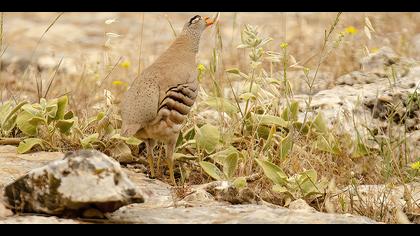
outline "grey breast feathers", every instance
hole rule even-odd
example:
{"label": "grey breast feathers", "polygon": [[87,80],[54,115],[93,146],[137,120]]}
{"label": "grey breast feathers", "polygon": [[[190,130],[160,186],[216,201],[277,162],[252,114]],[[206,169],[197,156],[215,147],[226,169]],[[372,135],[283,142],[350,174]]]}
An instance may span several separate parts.
{"label": "grey breast feathers", "polygon": [[156,118],[158,109],[159,101],[159,87],[157,83],[154,78],[141,77],[136,80],[125,94],[122,103],[121,113],[122,117],[122,134],[126,136],[132,136],[138,131],[146,126],[152,121]]}

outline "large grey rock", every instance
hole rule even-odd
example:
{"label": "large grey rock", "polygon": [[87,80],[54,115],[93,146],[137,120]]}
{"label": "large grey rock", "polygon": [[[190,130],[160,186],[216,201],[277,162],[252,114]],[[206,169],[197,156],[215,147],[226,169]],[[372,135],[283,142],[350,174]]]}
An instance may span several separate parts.
{"label": "large grey rock", "polygon": [[372,224],[376,222],[368,218],[346,214],[342,215],[336,214],[330,214],[315,212],[309,212],[298,210],[290,210],[286,208],[254,205],[209,206],[185,208],[183,207],[175,208],[157,208],[147,209],[138,207],[139,203],[121,208],[108,216],[110,220],[131,223],[160,224],[181,224],[185,223],[192,224],[248,224],[252,223],[257,224],[283,224],[287,223],[292,224],[349,224]]}
{"label": "large grey rock", "polygon": [[44,213],[55,215],[78,213],[90,208],[98,209],[102,212],[111,212],[126,204],[144,202],[143,196],[140,193],[122,170],[119,163],[102,153],[92,150],[83,150],[65,154],[64,159],[55,161],[50,163],[46,166],[32,170],[27,174],[5,187],[5,194],[7,206],[17,212],[33,212]]}
{"label": "large grey rock", "polygon": [[386,68],[397,63],[400,59],[398,56],[391,48],[387,47],[382,47],[376,52],[372,53],[365,57],[360,60],[361,68],[362,66],[362,71],[380,74],[384,74],[386,70]]}

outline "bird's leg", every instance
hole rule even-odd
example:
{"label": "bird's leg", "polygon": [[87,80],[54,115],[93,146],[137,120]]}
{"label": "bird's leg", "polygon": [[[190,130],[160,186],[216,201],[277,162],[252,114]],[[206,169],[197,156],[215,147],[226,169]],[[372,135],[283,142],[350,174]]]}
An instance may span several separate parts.
{"label": "bird's leg", "polygon": [[174,175],[174,164],[173,155],[175,147],[176,142],[174,141],[170,141],[166,146],[166,157],[169,169],[170,178],[173,185],[176,185],[176,183]]}
{"label": "bird's leg", "polygon": [[149,165],[150,171],[150,176],[151,178],[155,178],[154,165],[153,156],[153,150],[156,144],[156,142],[155,141],[151,139],[147,139],[145,143],[146,143],[147,153],[147,157]]}

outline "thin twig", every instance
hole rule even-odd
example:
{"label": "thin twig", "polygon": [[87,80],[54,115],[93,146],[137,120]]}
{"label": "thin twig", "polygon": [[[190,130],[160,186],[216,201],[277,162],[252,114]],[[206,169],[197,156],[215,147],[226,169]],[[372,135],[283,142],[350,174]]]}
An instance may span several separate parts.
{"label": "thin twig", "polygon": [[21,139],[19,138],[0,138],[0,145],[11,145],[15,146],[19,145],[19,144],[21,141]]}

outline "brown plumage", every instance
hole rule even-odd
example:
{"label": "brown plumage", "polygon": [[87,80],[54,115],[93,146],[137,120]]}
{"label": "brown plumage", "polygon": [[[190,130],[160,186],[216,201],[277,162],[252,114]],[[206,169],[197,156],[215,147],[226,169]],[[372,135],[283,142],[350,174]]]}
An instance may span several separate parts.
{"label": "brown plumage", "polygon": [[205,28],[214,23],[207,18],[203,18],[200,16],[194,16],[185,24],[181,34],[175,40],[169,48],[151,65],[142,72],[139,78],[134,81],[129,89],[124,95],[121,108],[122,112],[122,134],[126,136],[134,136],[145,141],[147,149],[147,156],[150,168],[151,176],[154,177],[153,151],[157,140],[166,144],[166,152],[171,181],[176,184],[173,172],[173,154],[176,142],[183,123],[195,101],[198,89],[196,61],[196,55],[198,52],[200,37]]}

